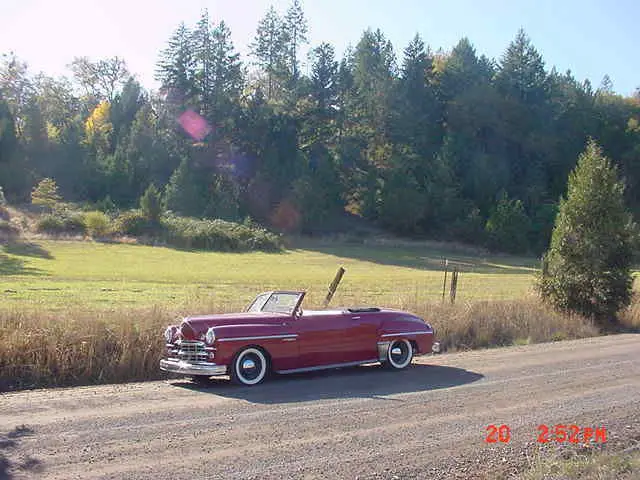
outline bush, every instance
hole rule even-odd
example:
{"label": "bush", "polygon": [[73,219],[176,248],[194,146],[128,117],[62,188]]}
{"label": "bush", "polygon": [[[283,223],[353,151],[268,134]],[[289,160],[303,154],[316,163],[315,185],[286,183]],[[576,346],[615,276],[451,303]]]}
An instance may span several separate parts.
{"label": "bush", "polygon": [[282,247],[280,236],[259,227],[220,220],[198,220],[198,219],[170,216],[163,219],[164,239],[169,244],[180,247],[209,250],[232,251],[260,250],[269,251],[276,251]]}
{"label": "bush", "polygon": [[109,214],[113,214],[118,212],[118,207],[108,194],[104,199],[100,200],[95,203],[95,210],[101,211],[101,212]]}
{"label": "bush", "polygon": [[100,211],[92,211],[84,214],[84,223],[86,231],[89,235],[95,238],[98,237],[103,237],[107,235],[111,232],[111,220],[106,214]]}
{"label": "bush", "polygon": [[155,234],[159,228],[155,225],[146,217],[142,211],[138,210],[131,210],[120,214],[115,221],[115,232],[122,235],[141,236]]}
{"label": "bush", "polygon": [[62,199],[58,192],[58,187],[54,179],[48,178],[43,178],[33,189],[31,194],[32,204],[35,205],[41,205],[51,210],[52,210],[60,203]]}
{"label": "bush", "polygon": [[66,234],[79,235],[84,234],[86,230],[83,215],[79,213],[67,213],[46,214],[41,216],[37,221],[35,226],[35,230],[40,233],[45,233],[57,235],[62,234]]}
{"label": "bush", "polygon": [[624,184],[618,180],[617,168],[603,155],[601,150],[594,142],[590,141],[569,178],[567,198],[561,200],[549,249],[544,258],[542,272],[538,280],[538,287],[542,297],[557,308],[573,311],[596,320],[603,326],[607,326],[613,321],[620,310],[629,305],[632,297],[632,282],[631,267],[635,229],[624,201]]}
{"label": "bush", "polygon": [[140,199],[140,206],[143,214],[149,221],[157,223],[159,221],[162,211],[161,196],[159,190],[152,183],[146,190]]}

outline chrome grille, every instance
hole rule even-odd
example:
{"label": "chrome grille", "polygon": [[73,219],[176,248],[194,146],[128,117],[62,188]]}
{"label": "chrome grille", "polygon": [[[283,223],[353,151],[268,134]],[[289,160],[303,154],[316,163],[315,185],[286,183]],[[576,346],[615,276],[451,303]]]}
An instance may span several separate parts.
{"label": "chrome grille", "polygon": [[205,348],[205,343],[198,341],[191,341],[183,340],[175,343],[178,348],[177,357],[186,362],[203,362],[208,360],[208,353]]}

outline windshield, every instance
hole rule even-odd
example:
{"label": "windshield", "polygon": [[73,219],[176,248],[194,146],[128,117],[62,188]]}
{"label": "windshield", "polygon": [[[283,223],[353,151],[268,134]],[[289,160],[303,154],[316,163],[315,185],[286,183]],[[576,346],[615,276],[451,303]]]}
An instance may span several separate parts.
{"label": "windshield", "polygon": [[265,293],[257,296],[247,310],[249,312],[262,312],[292,314],[302,295],[302,293],[292,292],[275,292],[271,293]]}

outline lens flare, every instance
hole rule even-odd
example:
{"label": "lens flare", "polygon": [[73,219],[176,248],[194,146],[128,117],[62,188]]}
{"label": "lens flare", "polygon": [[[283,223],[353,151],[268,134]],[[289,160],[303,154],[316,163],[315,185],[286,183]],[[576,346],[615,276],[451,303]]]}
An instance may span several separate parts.
{"label": "lens flare", "polygon": [[211,131],[211,127],[204,118],[193,110],[187,110],[179,116],[178,121],[184,130],[194,139],[201,142],[207,135]]}

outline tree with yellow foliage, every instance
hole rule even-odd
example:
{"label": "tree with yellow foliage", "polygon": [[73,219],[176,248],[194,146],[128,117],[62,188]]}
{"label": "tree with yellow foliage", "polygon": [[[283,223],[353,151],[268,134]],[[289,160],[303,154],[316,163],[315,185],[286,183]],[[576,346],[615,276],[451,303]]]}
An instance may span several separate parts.
{"label": "tree with yellow foliage", "polygon": [[85,122],[85,142],[104,154],[108,149],[110,140],[110,136],[113,130],[113,126],[110,119],[110,103],[106,101],[102,101],[94,109]]}

